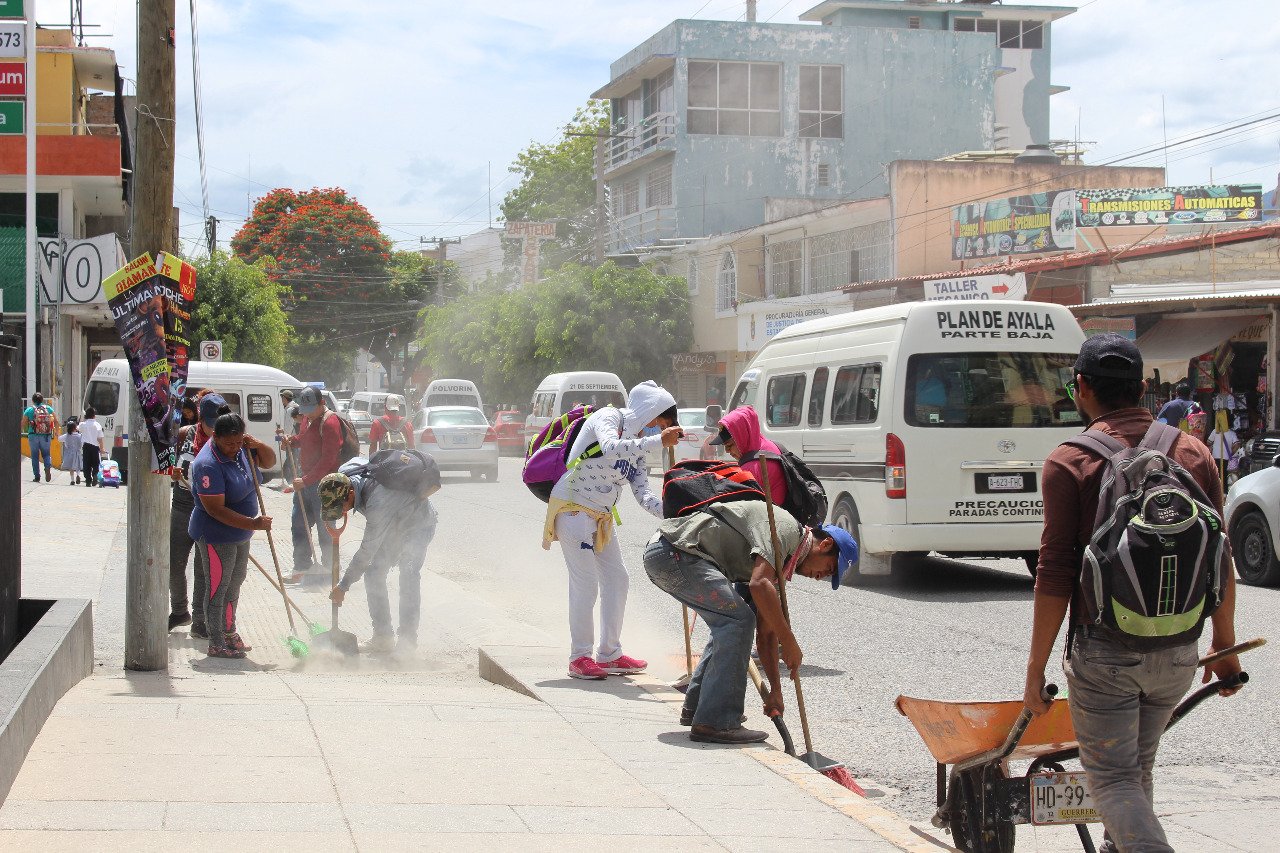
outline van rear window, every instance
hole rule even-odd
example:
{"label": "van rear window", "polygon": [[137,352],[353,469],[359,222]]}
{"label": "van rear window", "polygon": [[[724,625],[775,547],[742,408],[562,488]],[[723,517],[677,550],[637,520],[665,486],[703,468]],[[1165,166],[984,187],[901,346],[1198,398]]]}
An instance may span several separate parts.
{"label": "van rear window", "polygon": [[613,406],[617,408],[625,408],[624,396],[621,392],[596,390],[594,391],[586,391],[566,392],[562,394],[559,414],[564,414],[577,406],[586,404],[598,408]]}
{"label": "van rear window", "polygon": [[477,402],[477,398],[474,394],[444,393],[433,393],[426,398],[422,405],[424,407],[451,406],[474,406]]}
{"label": "van rear window", "polygon": [[98,416],[108,416],[116,414],[119,407],[119,385],[111,381],[94,380],[89,383],[86,391],[85,402],[86,407],[92,407]]}
{"label": "van rear window", "polygon": [[914,354],[909,358],[906,380],[904,417],[908,424],[920,427],[1014,428],[1059,427],[1080,425],[1082,419],[1065,389],[1072,376],[1076,354],[1023,352]]}

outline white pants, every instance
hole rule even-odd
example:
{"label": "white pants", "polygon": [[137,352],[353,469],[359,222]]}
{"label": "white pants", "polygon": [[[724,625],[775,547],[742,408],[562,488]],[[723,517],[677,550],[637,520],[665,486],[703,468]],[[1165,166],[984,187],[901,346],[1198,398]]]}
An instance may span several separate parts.
{"label": "white pants", "polygon": [[597,522],[587,513],[559,513],[555,521],[557,539],[560,543],[568,571],[568,587],[571,648],[570,660],[591,655],[595,635],[594,612],[598,596],[600,600],[601,627],[595,659],[601,663],[611,662],[622,655],[620,639],[629,585],[629,580],[616,536],[612,537],[602,553],[596,554],[594,543]]}

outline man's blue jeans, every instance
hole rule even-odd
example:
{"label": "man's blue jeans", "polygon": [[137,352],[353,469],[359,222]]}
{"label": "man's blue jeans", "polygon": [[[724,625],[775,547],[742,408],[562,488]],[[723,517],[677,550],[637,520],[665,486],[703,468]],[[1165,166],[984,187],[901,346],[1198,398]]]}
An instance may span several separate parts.
{"label": "man's blue jeans", "polygon": [[756,617],[751,608],[735,590],[733,584],[714,563],[675,549],[664,539],[656,536],[646,548],[643,561],[647,574],[657,586],[696,611],[710,629],[711,637],[690,682],[684,704],[693,711],[693,724],[720,730],[740,729],[745,700],[748,664],[755,635]]}
{"label": "man's blue jeans", "polygon": [[437,514],[428,503],[428,515],[416,523],[401,537],[394,537],[380,548],[365,576],[366,594],[374,635],[391,637],[396,631],[392,622],[387,579],[392,564],[399,565],[399,638],[407,644],[416,646],[421,607],[421,570],[424,564],[427,549],[436,532]]}
{"label": "man's blue jeans", "polygon": [[51,434],[44,434],[28,433],[31,465],[34,479],[39,479],[40,473],[40,461],[43,457],[45,471],[49,472],[52,466],[51,455]]}
{"label": "man's blue jeans", "polygon": [[311,552],[307,540],[310,535],[309,525],[316,527],[319,544],[318,557],[321,561],[318,570],[327,569],[330,565],[333,541],[320,518],[320,500],[318,494],[318,486],[307,486],[300,492],[306,511],[306,522],[300,509],[298,497],[294,497],[291,524],[293,547],[293,564],[295,573],[306,573],[312,569]]}

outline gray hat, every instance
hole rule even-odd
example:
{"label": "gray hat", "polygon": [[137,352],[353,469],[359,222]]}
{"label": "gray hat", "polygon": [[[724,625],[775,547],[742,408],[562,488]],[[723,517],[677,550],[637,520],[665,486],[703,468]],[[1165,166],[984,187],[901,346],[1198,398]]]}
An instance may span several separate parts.
{"label": "gray hat", "polygon": [[309,415],[313,413],[320,404],[322,400],[321,396],[318,390],[312,387],[307,387],[302,389],[296,400],[296,404],[304,415]]}

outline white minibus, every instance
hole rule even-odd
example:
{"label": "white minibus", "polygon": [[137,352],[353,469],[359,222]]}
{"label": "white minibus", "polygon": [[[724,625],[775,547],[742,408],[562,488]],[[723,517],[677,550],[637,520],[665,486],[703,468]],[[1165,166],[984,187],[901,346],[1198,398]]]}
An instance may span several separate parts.
{"label": "white minibus", "polygon": [[1028,302],[983,301],[979,307],[972,302],[916,302],[835,315],[790,326],[764,345],[736,386],[729,408],[751,403],[759,414],[765,436],[799,455],[822,480],[828,494],[830,520],[854,534],[864,555],[856,575],[889,572],[893,555],[920,555],[932,552],[958,557],[1021,556],[1033,572],[1042,528],[1041,478],[1044,459],[1057,445],[1083,428],[1082,420],[1066,390],[1084,334],[1065,306]]}
{"label": "white minibus", "polygon": [[[302,383],[284,371],[266,366],[247,363],[190,361],[187,387],[193,391],[211,387],[223,396],[232,410],[244,416],[249,434],[275,448],[275,429],[285,421],[280,392],[286,389],[297,391]],[[99,363],[92,374],[84,395],[84,407],[92,406],[103,429],[108,447],[113,449],[127,446],[128,422],[127,394],[134,393],[128,362],[123,359],[109,359]],[[127,470],[127,455],[109,450],[110,455],[120,463],[122,470]],[[270,479],[280,473],[280,460],[275,466],[262,472]]]}
{"label": "white minibus", "polygon": [[472,381],[457,379],[436,379],[429,382],[418,408],[425,408],[443,406],[465,406],[483,409],[480,392]]}
{"label": "white minibus", "polygon": [[608,372],[580,371],[552,374],[544,378],[532,396],[530,412],[525,421],[525,435],[526,441],[535,436],[554,418],[566,413],[577,405],[584,404],[600,407],[611,405],[622,409],[627,403],[627,390],[617,375]]}

